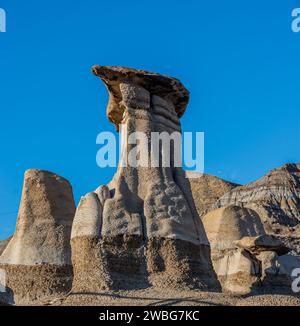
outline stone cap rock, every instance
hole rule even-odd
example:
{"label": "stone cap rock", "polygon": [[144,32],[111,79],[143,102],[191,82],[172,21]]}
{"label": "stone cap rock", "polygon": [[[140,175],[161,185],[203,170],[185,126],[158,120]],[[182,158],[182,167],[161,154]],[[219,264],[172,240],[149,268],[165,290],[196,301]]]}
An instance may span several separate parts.
{"label": "stone cap rock", "polygon": [[110,94],[109,103],[107,109],[107,113],[109,120],[118,126],[122,120],[124,108],[120,104],[122,97],[121,91],[119,85],[122,83],[131,83],[143,87],[152,94],[156,95],[171,101],[175,105],[175,110],[179,118],[183,115],[189,100],[189,92],[178,79],[171,77],[136,69],[114,66],[104,66],[96,65],[91,68],[93,72],[96,76],[100,77],[107,87]]}
{"label": "stone cap rock", "polygon": [[250,252],[255,255],[261,253],[259,252],[268,251],[273,251],[277,253],[279,255],[283,255],[289,252],[291,250],[285,246],[280,239],[276,238],[275,236],[269,235],[259,235],[261,236],[253,237],[244,237],[238,241],[234,241],[234,243],[238,248],[242,248]]}

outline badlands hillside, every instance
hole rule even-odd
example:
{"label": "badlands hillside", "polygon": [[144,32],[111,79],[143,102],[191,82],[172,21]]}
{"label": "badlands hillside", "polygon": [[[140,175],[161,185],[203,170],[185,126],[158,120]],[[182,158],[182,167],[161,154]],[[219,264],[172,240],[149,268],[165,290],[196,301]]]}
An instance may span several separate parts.
{"label": "badlands hillside", "polygon": [[[34,169],[25,172],[22,195],[15,232],[11,238],[0,242],[0,304],[52,305],[280,305],[300,305],[300,298],[296,288],[297,276],[294,272],[300,265],[300,164],[287,164],[272,171],[257,181],[243,186],[231,183],[209,175],[192,176],[176,166],[171,157],[171,166],[143,167],[119,166],[113,179],[106,185],[102,185],[82,197],[76,208],[72,187],[68,180],[51,172]],[[93,73],[104,82],[110,95],[107,110],[108,119],[120,130],[120,124],[126,125],[128,132],[122,145],[122,160],[128,152],[128,134],[135,131],[141,131],[148,135],[152,132],[182,132],[180,119],[185,112],[189,98],[189,92],[178,79],[144,71],[120,67],[93,66]]]}

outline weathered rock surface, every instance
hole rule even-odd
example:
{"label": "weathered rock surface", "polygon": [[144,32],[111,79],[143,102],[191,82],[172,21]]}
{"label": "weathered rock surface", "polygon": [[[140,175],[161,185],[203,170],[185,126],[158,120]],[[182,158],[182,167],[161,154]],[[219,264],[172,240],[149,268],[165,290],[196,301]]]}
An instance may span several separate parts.
{"label": "weathered rock surface", "polygon": [[[123,99],[127,100],[127,102],[130,108],[132,103],[134,107],[141,104],[142,109],[145,104],[149,107],[149,95],[151,94],[156,95],[163,99],[165,99],[172,104],[177,116],[180,118],[184,113],[189,100],[189,91],[184,87],[180,81],[172,77],[165,76],[155,73],[129,68],[113,66],[103,66],[95,65],[92,69],[94,74],[99,77],[100,77],[107,87],[110,95],[107,107],[107,115],[110,121],[114,123],[118,129],[123,120],[126,109],[122,104]],[[132,85],[131,91],[128,95],[127,91],[122,90],[122,85]],[[140,95],[143,93],[144,97]]]}
{"label": "weathered rock surface", "polygon": [[295,256],[299,255],[300,257],[300,228],[296,228],[299,230],[291,230],[291,232],[288,236],[285,231],[285,235],[281,236],[280,234],[276,236],[283,242],[285,246],[291,249],[291,250],[290,254]]}
{"label": "weathered rock surface", "polygon": [[212,249],[221,250],[227,250],[236,248],[234,241],[239,240],[244,237],[250,236],[252,237],[260,235],[265,233],[263,225],[260,220],[259,216],[253,210],[238,206],[226,206],[228,207],[223,207],[210,212],[203,217],[203,223]]}
{"label": "weathered rock surface", "polygon": [[4,240],[0,241],[0,257],[1,255],[5,249],[12,238],[13,237],[10,237]]}
{"label": "weathered rock surface", "polygon": [[209,240],[211,245],[211,253],[214,268],[222,285],[223,290],[232,292],[243,293],[249,293],[252,289],[253,285],[259,281],[260,265],[256,258],[251,253],[237,248],[234,242],[248,236],[254,237],[265,233],[263,226],[258,215],[250,209],[237,206],[228,206],[217,209],[210,212],[203,217],[203,223]]}
{"label": "weathered rock surface", "polygon": [[187,176],[189,179],[191,189],[193,197],[198,213],[201,218],[207,213],[213,209],[213,204],[215,204],[220,197],[229,192],[240,185],[232,183],[211,175],[205,174],[198,174],[197,176],[195,172],[186,172]]}
{"label": "weathered rock surface", "polygon": [[265,278],[269,275],[276,275],[278,272],[278,256],[276,252],[274,251],[261,251],[257,256],[257,258],[261,263],[262,277]]}
{"label": "weathered rock surface", "polygon": [[[120,164],[114,177],[107,187],[103,186],[97,189],[94,194],[89,194],[83,198],[77,210],[72,233],[72,259],[74,267],[74,275],[73,290],[107,288],[139,288],[151,285],[162,287],[183,286],[202,288],[218,288],[218,282],[211,263],[209,243],[194,203],[190,185],[183,170],[175,166],[172,155],[169,168],[160,164],[156,167],[144,166],[135,167],[123,164],[133,146],[128,139],[133,132],[142,132],[147,136],[146,143],[150,144],[150,132],[181,132],[180,118],[184,113],[190,94],[177,79],[143,71],[125,68],[94,66],[93,73],[101,78],[107,87],[110,95],[107,111],[108,117],[121,132],[123,138]],[[84,260],[87,256],[89,261],[95,261],[99,272],[84,283],[84,276],[89,267]],[[149,147],[143,154],[151,162]],[[175,150],[173,145],[171,153]]]}
{"label": "weathered rock surface", "polygon": [[279,255],[282,255],[287,253],[291,250],[285,246],[281,241],[280,239],[275,237],[276,236],[268,235],[262,235],[254,237],[248,236],[247,236],[240,239],[241,240],[234,241],[234,244],[238,247],[242,248],[256,255],[264,251],[271,251],[275,252]]}
{"label": "weathered rock surface", "polygon": [[261,271],[260,284],[259,291],[263,293],[286,293],[293,294],[293,290],[292,285],[294,280],[299,276],[299,272],[295,273],[297,270],[300,271],[300,257],[296,257],[291,255],[279,255],[274,251],[263,251],[256,256],[261,264]]}
{"label": "weathered rock surface", "polygon": [[[135,153],[151,163],[150,136],[151,132],[181,133],[180,117],[184,114],[189,98],[189,93],[178,79],[144,71],[120,67],[95,66],[92,71],[105,83],[110,95],[107,110],[108,118],[122,134],[121,158],[117,172],[109,184],[102,186],[82,197],[76,211],[71,187],[68,181],[52,173],[39,170],[30,170],[25,173],[24,185],[16,230],[12,237],[0,243],[0,303],[30,303],[66,294],[72,289],[73,295],[92,294],[114,290],[152,291],[161,293],[165,291],[220,290],[220,283],[223,290],[240,294],[261,292],[272,293],[291,292],[291,285],[296,275],[294,270],[300,268],[300,232],[300,164],[287,164],[271,172],[256,182],[242,186],[205,174],[196,178],[178,167],[172,155],[176,149],[173,143],[170,149],[170,166],[132,166],[124,164],[130,151],[137,145],[132,143],[131,134],[137,132],[143,133],[146,137],[142,153]],[[165,155],[165,149],[159,148],[159,160]],[[1,291],[5,287],[6,293]]]}
{"label": "weathered rock surface", "polygon": [[291,274],[292,268],[300,268],[300,261],[298,257],[286,255],[290,250],[279,237],[265,234],[264,228],[259,216],[256,212],[248,208],[239,206],[226,206],[210,212],[203,217],[204,226],[211,244],[212,259],[215,270],[222,285],[223,290],[241,294],[260,292],[271,293],[292,293],[291,286],[293,280]]}
{"label": "weathered rock surface", "polygon": [[218,259],[214,259],[214,267],[221,283],[224,291],[227,291],[235,293],[244,294],[250,293],[255,285],[259,282],[259,278],[261,270],[260,263],[255,257],[245,250],[241,249],[229,250],[221,256],[219,255]]}
{"label": "weathered rock surface", "polygon": [[70,288],[72,272],[70,240],[72,224],[76,208],[73,197],[72,188],[67,180],[55,174],[49,172],[38,170],[28,170],[25,174],[23,189],[16,230],[11,240],[3,252],[0,258],[0,268],[6,270],[7,288],[13,293],[15,301],[30,300],[45,295],[68,291]]}
{"label": "weathered rock surface", "polygon": [[74,273],[73,286],[73,292],[99,292],[110,288],[111,284],[109,272],[106,270],[104,260],[102,259],[100,241],[100,234],[102,222],[102,216],[103,204],[100,203],[99,197],[103,199],[102,193],[104,192],[98,190],[98,194],[93,192],[82,197],[76,211],[71,236],[73,269]]}
{"label": "weathered rock surface", "polygon": [[[202,217],[206,232],[212,247],[212,258],[215,270],[224,290],[232,292],[247,293],[252,291],[281,292],[291,292],[291,285],[293,280],[291,276],[291,266],[300,268],[299,258],[286,255],[292,248],[291,255],[300,255],[299,202],[300,187],[300,164],[288,164],[280,168],[272,170],[269,174],[256,182],[243,186],[234,186],[208,206],[206,215]],[[204,207],[196,203],[199,212]],[[230,183],[224,187],[230,187]],[[271,234],[266,236],[265,232]]]}
{"label": "weathered rock surface", "polygon": [[221,197],[213,206],[216,208],[232,205],[238,205],[251,208],[257,212],[262,220],[267,233],[271,233],[290,234],[291,230],[290,228],[299,225],[300,221],[300,164],[287,164],[279,168],[273,170],[265,176],[257,181],[243,186],[237,187]]}

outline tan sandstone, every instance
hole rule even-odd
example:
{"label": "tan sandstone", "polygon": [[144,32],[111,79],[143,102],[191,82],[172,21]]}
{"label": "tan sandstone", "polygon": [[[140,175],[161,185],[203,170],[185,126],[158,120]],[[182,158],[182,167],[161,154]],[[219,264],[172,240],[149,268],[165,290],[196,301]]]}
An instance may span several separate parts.
{"label": "tan sandstone", "polygon": [[0,268],[6,270],[7,290],[14,302],[30,301],[39,297],[60,293],[69,292],[72,279],[71,252],[70,243],[71,229],[75,211],[75,205],[71,186],[67,180],[55,174],[46,171],[38,170],[28,170],[25,174],[21,201],[15,233],[0,257]]}
{"label": "tan sandstone", "polygon": [[[171,158],[171,167],[141,167],[123,166],[122,163],[133,146],[129,144],[128,138],[132,132],[145,132],[149,144],[151,132],[181,132],[180,118],[185,111],[190,95],[180,81],[174,78],[144,71],[120,67],[93,66],[93,71],[105,84],[109,92],[109,102],[107,108],[107,116],[121,132],[123,139],[120,164],[112,181],[107,186],[101,186],[94,192],[82,198],[75,217],[72,234],[72,259],[74,267],[73,291],[78,291],[82,288],[96,290],[101,288],[116,289],[137,289],[151,286],[164,287],[191,287],[201,289],[218,289],[218,282],[211,263],[209,243],[194,203],[190,184],[183,170],[175,166]],[[89,270],[91,264],[85,262],[83,257],[87,257],[88,262],[94,261],[99,273],[91,273],[92,277],[84,281],[85,271]],[[149,148],[145,154],[150,158]]]}

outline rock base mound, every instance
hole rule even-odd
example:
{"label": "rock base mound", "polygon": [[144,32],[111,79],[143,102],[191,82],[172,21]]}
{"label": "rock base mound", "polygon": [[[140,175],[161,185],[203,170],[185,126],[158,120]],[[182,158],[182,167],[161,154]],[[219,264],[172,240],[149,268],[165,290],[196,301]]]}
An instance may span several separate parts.
{"label": "rock base mound", "polygon": [[223,290],[235,293],[244,294],[253,293],[286,293],[293,294],[291,286],[293,281],[292,273],[293,269],[300,267],[300,258],[287,255],[290,250],[280,239],[274,236],[266,234],[259,216],[256,212],[248,208],[237,206],[228,206],[214,210],[203,217],[205,228],[212,247],[212,259],[214,267]]}
{"label": "rock base mound", "polygon": [[[79,205],[75,217],[71,243],[72,247],[72,259],[74,271],[73,287],[72,291],[77,293],[87,291],[97,292],[105,290],[136,289],[141,289],[149,287],[168,288],[196,288],[206,290],[220,290],[211,262],[209,245],[198,245],[178,239],[151,238],[146,240],[142,237],[122,235],[114,237],[101,237],[101,229],[99,236],[83,234],[76,234],[75,231],[85,229],[76,227],[80,215],[86,215],[82,212],[83,206]],[[96,234],[94,229],[91,233]]]}

